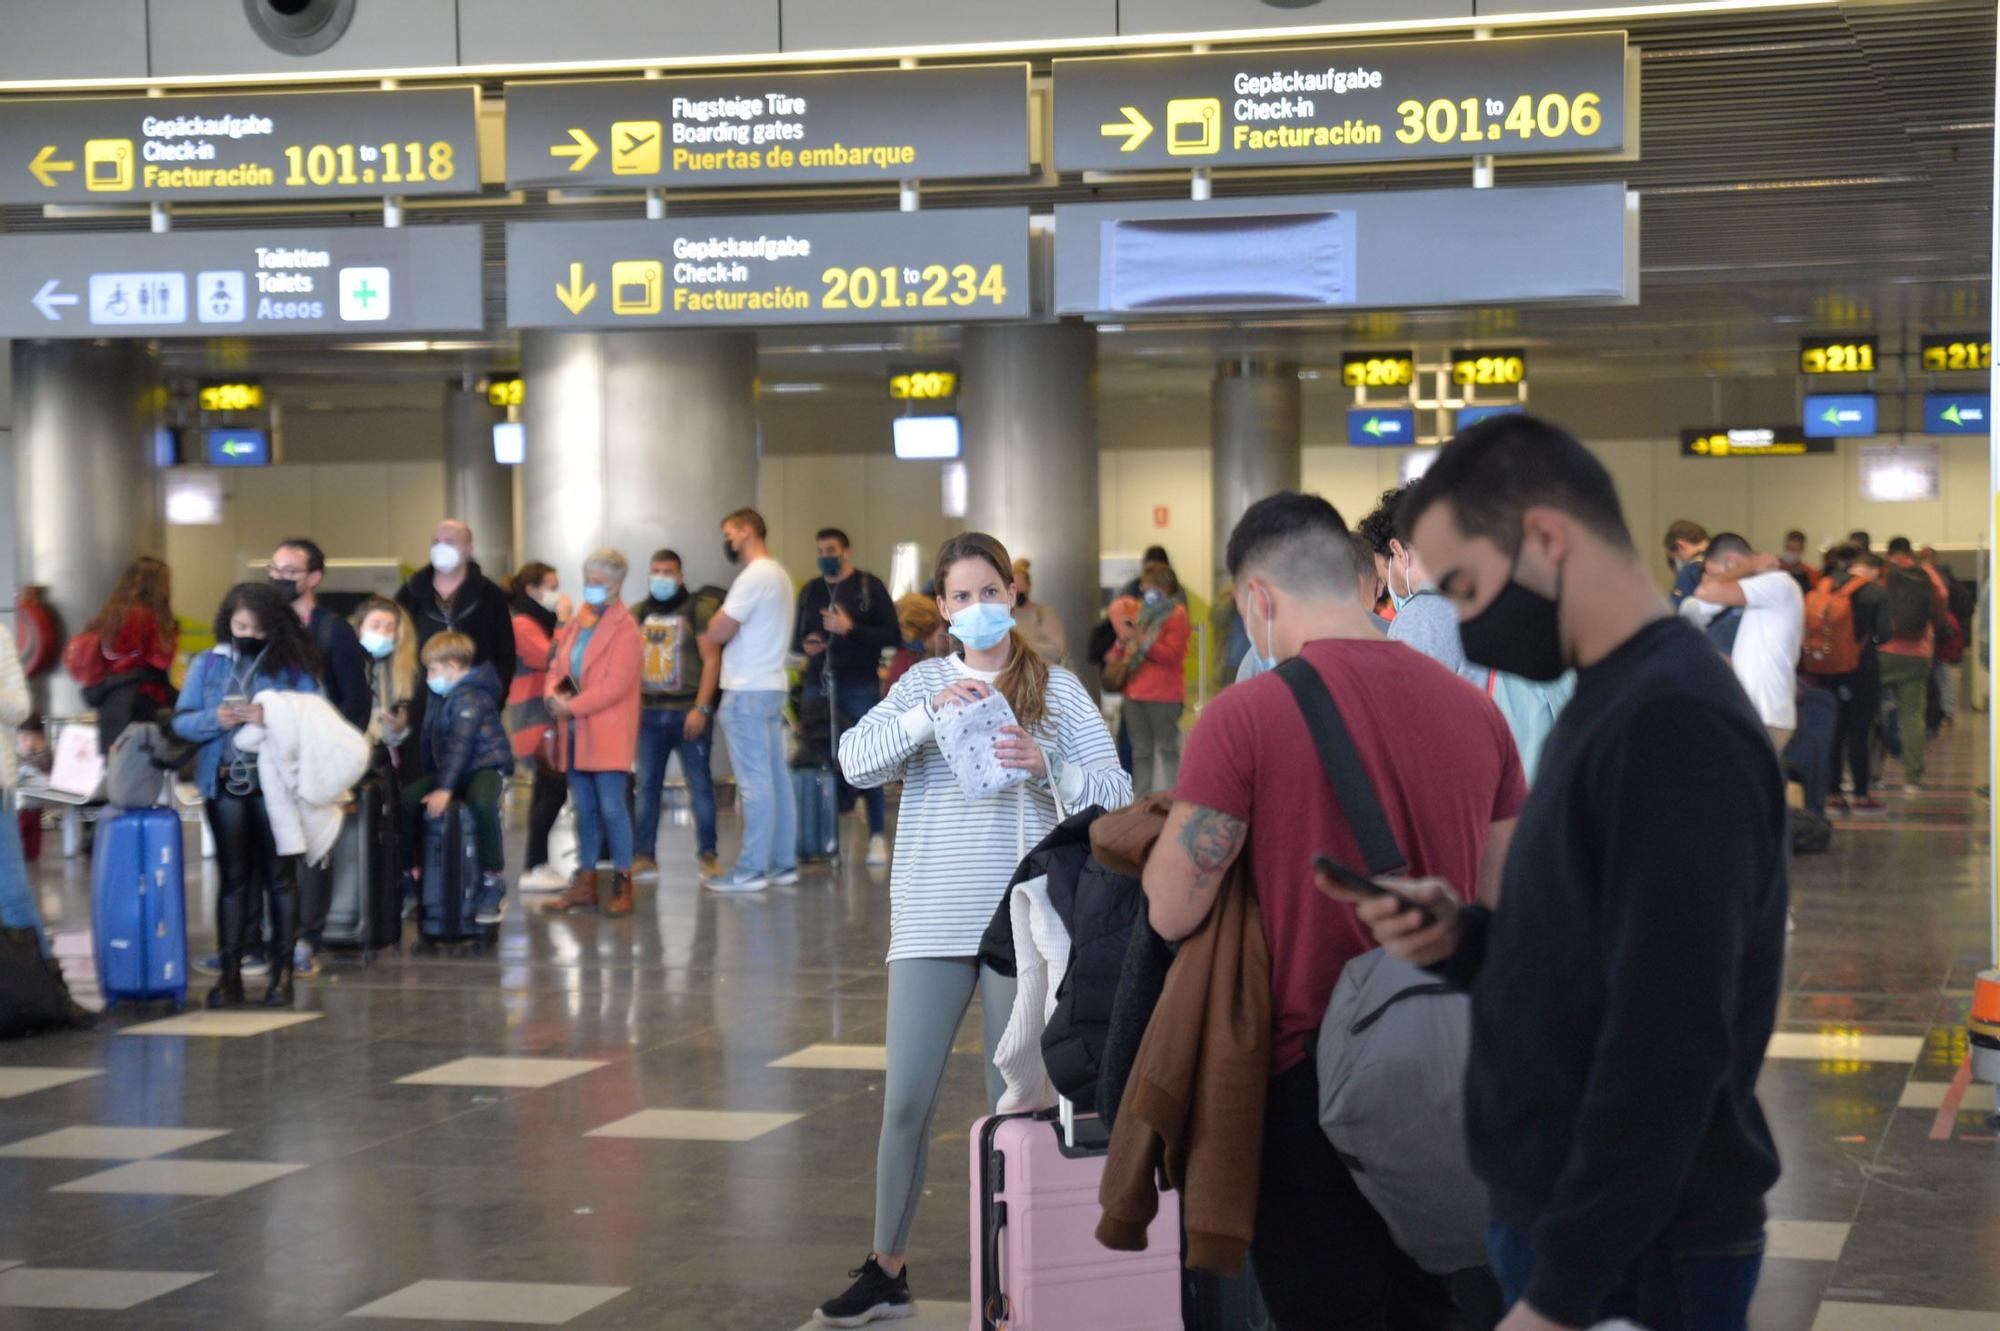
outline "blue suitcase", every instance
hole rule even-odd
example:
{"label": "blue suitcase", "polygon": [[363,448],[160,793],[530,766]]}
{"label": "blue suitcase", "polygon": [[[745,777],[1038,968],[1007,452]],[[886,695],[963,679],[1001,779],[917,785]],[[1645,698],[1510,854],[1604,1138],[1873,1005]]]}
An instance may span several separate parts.
{"label": "blue suitcase", "polygon": [[836,858],[839,850],[839,823],[837,805],[837,781],[833,771],[821,768],[799,768],[792,771],[797,819],[797,855],[802,860],[824,860]]}
{"label": "blue suitcase", "polygon": [[98,823],[93,858],[92,920],[98,984],[107,1005],[126,1000],[171,1000],[177,1008],[185,1003],[187,988],[187,953],[182,828],[178,815],[169,808],[124,810]]}
{"label": "blue suitcase", "polygon": [[434,954],[441,946],[456,949],[465,944],[474,952],[487,951],[497,943],[498,925],[481,925],[475,921],[476,896],[482,875],[475,825],[455,800],[443,817],[423,821],[421,905],[421,951]]}

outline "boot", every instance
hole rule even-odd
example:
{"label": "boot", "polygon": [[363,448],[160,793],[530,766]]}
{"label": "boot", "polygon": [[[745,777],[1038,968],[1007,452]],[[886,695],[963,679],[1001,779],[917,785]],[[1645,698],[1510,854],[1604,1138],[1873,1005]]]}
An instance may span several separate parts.
{"label": "boot", "polygon": [[597,910],[599,905],[598,890],[598,872],[594,869],[578,869],[573,875],[569,887],[558,897],[544,906],[543,913],[554,914]]}
{"label": "boot", "polygon": [[620,917],[632,915],[635,906],[633,882],[633,876],[627,872],[616,872],[613,874],[611,899],[603,906],[603,913],[609,917]]}
{"label": "boot", "polygon": [[240,890],[233,892],[224,890],[217,899],[217,927],[221,968],[219,981],[206,997],[205,1007],[212,1010],[243,1005],[246,1001],[241,971],[246,913],[246,895]]}
{"label": "boot", "polygon": [[270,984],[262,1000],[265,1007],[292,1007],[294,998],[293,970],[300,923],[300,896],[299,873],[301,857],[285,855],[276,864],[269,901],[272,927]]}

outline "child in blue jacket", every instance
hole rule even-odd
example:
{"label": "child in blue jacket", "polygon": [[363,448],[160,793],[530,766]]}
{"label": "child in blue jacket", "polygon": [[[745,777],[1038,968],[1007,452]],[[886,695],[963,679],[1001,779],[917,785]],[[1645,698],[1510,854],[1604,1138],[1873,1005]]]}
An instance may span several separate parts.
{"label": "child in blue jacket", "polygon": [[495,924],[504,917],[505,879],[500,807],[505,776],[513,770],[513,753],[501,719],[503,687],[492,664],[474,665],[475,646],[471,639],[454,631],[434,636],[420,654],[434,699],[426,710],[421,741],[423,776],[403,784],[402,795],[403,834],[409,862],[405,883],[405,901],[414,900],[421,882],[422,818],[441,819],[455,797],[467,807],[475,825],[483,873],[475,903],[475,922]]}

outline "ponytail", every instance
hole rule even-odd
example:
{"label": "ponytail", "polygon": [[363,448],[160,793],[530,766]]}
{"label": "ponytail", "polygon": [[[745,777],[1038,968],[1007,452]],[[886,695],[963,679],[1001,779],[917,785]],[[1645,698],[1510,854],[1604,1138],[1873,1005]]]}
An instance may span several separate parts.
{"label": "ponytail", "polygon": [[1009,631],[1009,660],[995,681],[995,687],[1006,700],[1023,728],[1033,733],[1047,720],[1050,671],[1048,663],[1033,649],[1016,627]]}

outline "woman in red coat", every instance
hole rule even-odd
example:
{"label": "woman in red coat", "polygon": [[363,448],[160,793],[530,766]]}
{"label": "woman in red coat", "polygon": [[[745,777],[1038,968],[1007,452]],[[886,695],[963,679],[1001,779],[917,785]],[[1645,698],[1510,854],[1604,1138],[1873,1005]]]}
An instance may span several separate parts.
{"label": "woman in red coat", "polygon": [[607,841],[614,870],[610,900],[603,905],[605,915],[629,915],[633,909],[632,870],[634,839],[628,792],[639,732],[642,646],[639,631],[619,596],[629,568],[623,554],[607,547],[585,560],[581,603],[573,619],[557,633],[544,694],[553,721],[577,823],[578,868],[568,889],[546,908],[552,912],[599,909],[597,864]]}
{"label": "woman in red coat", "polygon": [[160,712],[172,708],[175,698],[169,676],[178,648],[178,626],[171,607],[171,575],[167,564],[156,558],[141,555],[130,563],[107,601],[85,630],[96,637],[102,658],[101,678],[84,687],[84,697],[97,711],[101,745],[106,754],[127,724],[154,720]]}

